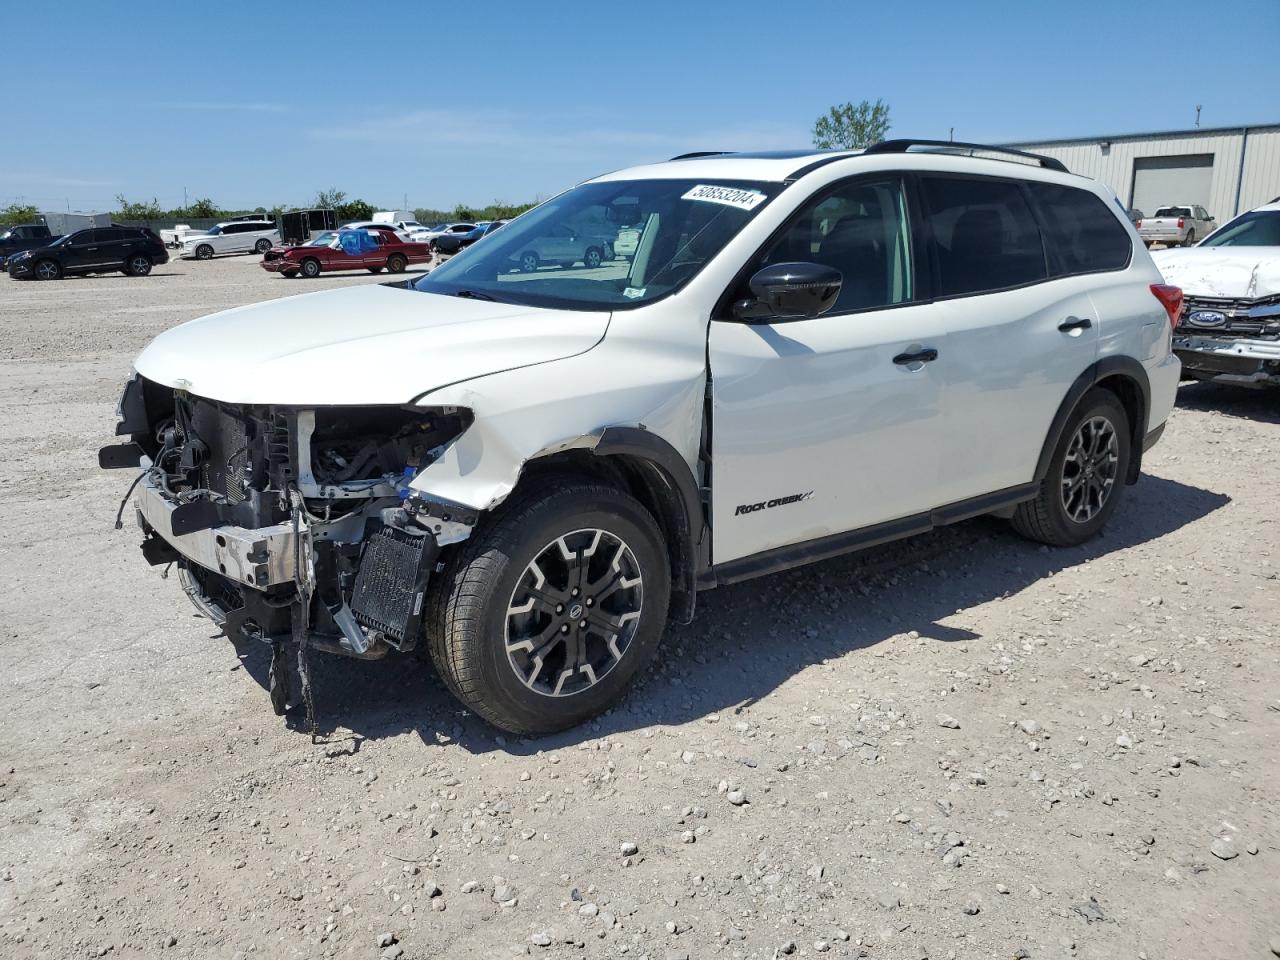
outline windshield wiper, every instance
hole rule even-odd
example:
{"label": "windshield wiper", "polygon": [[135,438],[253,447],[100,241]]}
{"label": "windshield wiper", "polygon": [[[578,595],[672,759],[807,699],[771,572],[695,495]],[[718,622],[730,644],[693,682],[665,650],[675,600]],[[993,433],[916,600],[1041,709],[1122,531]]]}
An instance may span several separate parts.
{"label": "windshield wiper", "polygon": [[486,293],[468,289],[464,289],[456,292],[454,295],[462,298],[474,299],[493,302],[497,302],[497,298]]}

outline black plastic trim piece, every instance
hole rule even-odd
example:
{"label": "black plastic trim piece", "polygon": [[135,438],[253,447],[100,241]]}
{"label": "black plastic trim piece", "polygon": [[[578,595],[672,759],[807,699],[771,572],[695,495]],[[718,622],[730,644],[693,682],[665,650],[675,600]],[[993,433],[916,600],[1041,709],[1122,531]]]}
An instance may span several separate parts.
{"label": "black plastic trim piece", "polygon": [[101,448],[98,453],[98,460],[100,469],[111,469],[138,468],[143,451],[135,441],[126,443],[109,445]]}
{"label": "black plastic trim piece", "polygon": [[668,162],[716,156],[723,156],[730,155],[732,151],[694,151],[671,157]]}
{"label": "black plastic trim piece", "polygon": [[1043,168],[1064,173],[1071,173],[1061,161],[1054,158],[1012,148],[967,142],[920,139],[895,139],[877,143],[865,149],[862,155],[899,154],[909,153],[911,147],[919,146],[941,148],[952,150],[975,150],[1010,155],[1036,161]]}
{"label": "black plastic trim piece", "polygon": [[206,499],[202,499],[178,505],[170,515],[171,534],[175,537],[217,527],[223,523],[217,505]]}
{"label": "black plastic trim piece", "polygon": [[780,572],[799,566],[927,532],[938,526],[944,526],[1002,509],[1033,498],[1039,489],[1039,483],[1028,483],[938,508],[928,512],[804,542],[780,547],[717,565],[711,570],[711,576],[699,583],[703,589],[716,585],[725,585]]}
{"label": "black plastic trim piece", "polygon": [[[1140,451],[1140,444],[1146,433],[1147,419],[1150,406],[1150,383],[1145,369],[1138,361],[1126,356],[1115,356],[1099,360],[1084,370],[1072,384],[1055,414],[1038,460],[1034,477],[1036,482],[1042,481],[1048,472],[1050,462],[1067,420],[1085,392],[1100,381],[1111,376],[1120,375],[1134,381],[1140,392],[1142,405],[1138,423],[1134,424],[1131,449]],[[1141,455],[1132,456],[1127,484],[1136,482],[1140,467]]]}
{"label": "black plastic trim piece", "polygon": [[663,438],[639,427],[611,426],[605,428],[592,452],[597,456],[627,456],[651,463],[673,487],[683,513],[682,535],[686,542],[680,546],[679,581],[673,585],[673,617],[682,622],[692,621],[696,585],[702,577],[708,553],[709,531],[699,489],[691,469],[676,449]]}
{"label": "black plastic trim piece", "polygon": [[1162,423],[1146,434],[1143,440],[1142,449],[1144,453],[1153,447],[1161,438],[1167,424]]}
{"label": "black plastic trim piece", "polygon": [[134,373],[127,382],[117,408],[118,420],[115,431],[116,435],[121,436],[148,432],[149,426],[144,393],[144,382],[140,375]]}

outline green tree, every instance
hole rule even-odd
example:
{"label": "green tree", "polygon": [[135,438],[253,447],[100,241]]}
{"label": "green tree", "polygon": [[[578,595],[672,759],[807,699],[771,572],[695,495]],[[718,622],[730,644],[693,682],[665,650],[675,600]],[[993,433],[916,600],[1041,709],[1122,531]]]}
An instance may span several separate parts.
{"label": "green tree", "polygon": [[339,205],[334,208],[339,220],[347,221],[366,220],[372,219],[375,207],[360,199],[356,199]]}
{"label": "green tree", "polygon": [[864,100],[855,105],[851,102],[831,107],[828,113],[818,118],[813,127],[813,142],[815,147],[822,149],[862,149],[883,140],[890,127],[890,109],[878,98],[874,104]]}
{"label": "green tree", "polygon": [[346,198],[346,193],[335,188],[327,190],[322,190],[317,193],[315,204],[316,209],[332,209],[337,210],[343,205]]}
{"label": "green tree", "polygon": [[28,204],[12,203],[6,207],[0,210],[0,225],[11,225],[29,223],[35,221],[39,214],[38,208]]}
{"label": "green tree", "polygon": [[199,198],[188,207],[186,215],[192,218],[215,218],[221,216],[222,212],[214,202],[208,198]]}
{"label": "green tree", "polygon": [[126,220],[144,221],[162,219],[166,213],[159,205],[158,200],[154,198],[150,201],[133,202],[128,200],[121,194],[116,197],[119,207],[115,214],[115,219]]}

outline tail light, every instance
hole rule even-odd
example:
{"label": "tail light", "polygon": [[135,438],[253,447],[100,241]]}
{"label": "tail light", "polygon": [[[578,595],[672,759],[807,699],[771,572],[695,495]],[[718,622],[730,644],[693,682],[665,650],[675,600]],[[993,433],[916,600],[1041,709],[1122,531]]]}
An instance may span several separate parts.
{"label": "tail light", "polygon": [[1183,302],[1183,290],[1176,286],[1165,284],[1152,284],[1150,288],[1151,292],[1166,310],[1172,328],[1178,328]]}
{"label": "tail light", "polygon": [[1135,224],[1135,228],[1137,229],[1141,229],[1143,223],[1142,219],[1138,219]]}
{"label": "tail light", "polygon": [[1185,226],[1185,221],[1183,217],[1179,217],[1177,223],[1178,229],[1183,229]]}

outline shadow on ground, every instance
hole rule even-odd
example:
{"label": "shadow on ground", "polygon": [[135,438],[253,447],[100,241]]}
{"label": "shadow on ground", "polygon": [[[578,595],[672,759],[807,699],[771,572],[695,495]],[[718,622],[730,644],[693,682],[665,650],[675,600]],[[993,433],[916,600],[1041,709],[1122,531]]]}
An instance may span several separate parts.
{"label": "shadow on ground", "polygon": [[1264,423],[1280,423],[1280,388],[1252,388],[1212,382],[1199,382],[1181,386],[1177,395],[1177,406],[1198,411],[1219,413],[1223,415],[1247,419]]}
{"label": "shadow on ground", "polygon": [[[1199,520],[1230,502],[1226,495],[1146,475],[1126,495],[1104,533],[1084,546],[1051,550],[1019,538],[1004,521],[981,518],[914,538],[701,594],[694,624],[669,628],[653,670],[643,673],[631,695],[610,713],[583,727],[539,739],[505,737],[461,708],[425,661],[392,653],[379,662],[362,662],[314,653],[312,672],[320,733],[354,752],[362,741],[416,732],[426,743],[454,741],[477,753],[498,749],[524,755],[649,725],[680,725],[712,713],[732,713],[757,700],[809,665],[870,647],[891,636],[914,630],[941,643],[974,639],[976,635],[938,624],[958,611],[1013,594],[1053,573],[1156,539]],[[238,648],[246,670],[266,689],[270,648],[247,642]],[[289,723],[301,730],[301,717],[294,710]],[[271,709],[264,691],[263,710]]]}

